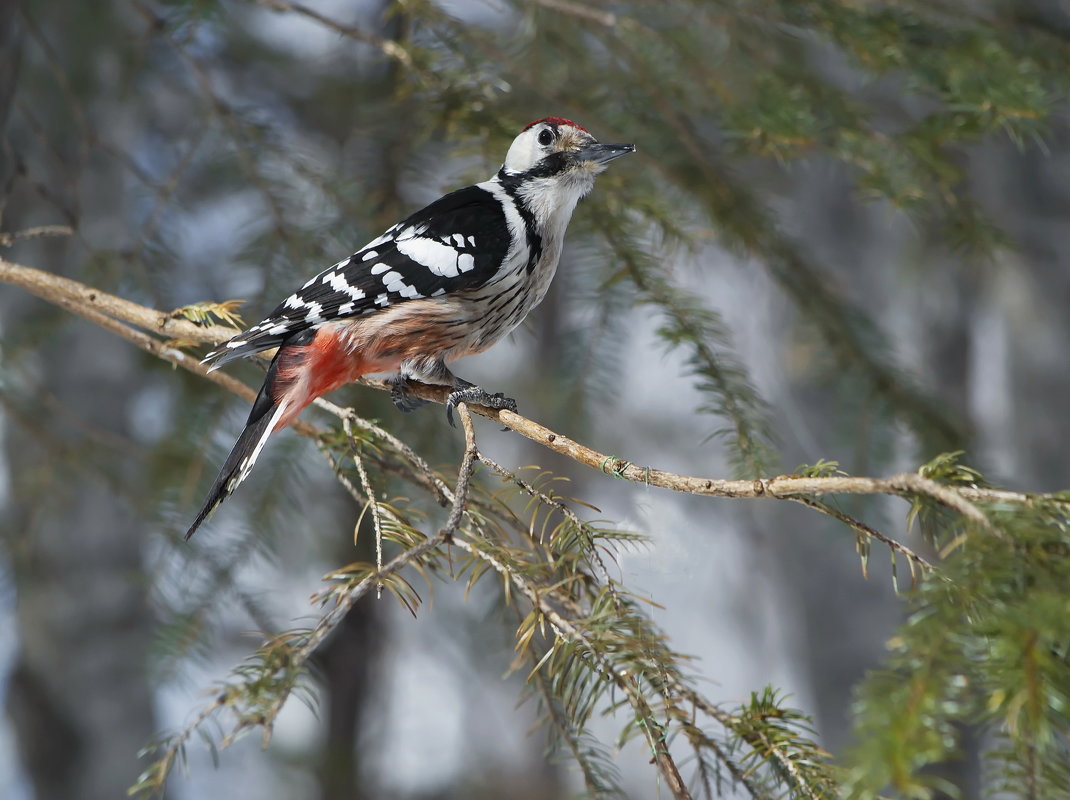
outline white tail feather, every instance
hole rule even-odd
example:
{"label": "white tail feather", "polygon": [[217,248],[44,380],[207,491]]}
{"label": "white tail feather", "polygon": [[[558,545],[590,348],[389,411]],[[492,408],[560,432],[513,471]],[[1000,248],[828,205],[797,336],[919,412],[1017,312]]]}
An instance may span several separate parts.
{"label": "white tail feather", "polygon": [[277,408],[270,419],[266,428],[253,449],[239,464],[237,473],[228,483],[226,488],[228,494],[232,493],[240,483],[244,481],[252,469],[268,439],[273,432],[277,423],[289,407],[289,402],[283,401]]}

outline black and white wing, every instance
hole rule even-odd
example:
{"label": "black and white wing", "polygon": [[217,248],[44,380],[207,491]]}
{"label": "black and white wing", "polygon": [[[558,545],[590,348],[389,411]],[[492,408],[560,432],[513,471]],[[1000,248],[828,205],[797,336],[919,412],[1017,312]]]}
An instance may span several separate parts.
{"label": "black and white wing", "polygon": [[300,332],[320,326],[332,320],[368,314],[396,304],[482,286],[494,276],[505,261],[512,246],[510,227],[500,201],[490,192],[478,186],[469,186],[446,195],[394,226],[348,258],[319,273],[281,303],[269,316],[206,356],[203,362],[213,362],[213,369],[235,359],[278,346]]}

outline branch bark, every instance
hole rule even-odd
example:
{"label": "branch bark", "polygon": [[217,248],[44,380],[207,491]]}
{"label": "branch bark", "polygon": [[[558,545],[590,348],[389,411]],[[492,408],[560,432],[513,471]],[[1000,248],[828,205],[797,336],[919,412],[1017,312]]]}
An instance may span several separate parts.
{"label": "branch bark", "polygon": [[[730,498],[794,500],[800,497],[818,498],[828,494],[887,495],[908,498],[923,495],[998,536],[979,503],[1030,504],[1038,499],[1065,502],[1062,498],[1049,495],[1036,495],[972,486],[948,486],[914,473],[902,473],[888,477],[840,476],[811,477],[786,475],[750,480],[734,480],[686,475],[640,465],[621,457],[603,453],[516,413],[471,406],[470,412],[495,420],[503,426],[585,466],[623,480],[694,495]],[[218,325],[198,325],[173,312],[162,312],[122,299],[76,281],[11,262],[0,256],[0,283],[9,283],[112,331],[159,357],[206,378],[249,400],[254,396],[253,389],[219,372],[209,372],[193,357],[157,337],[162,336],[215,344],[235,334],[234,328]],[[446,387],[416,384],[410,390],[421,399],[443,404],[449,391]],[[301,421],[294,426],[303,435],[317,435],[319,430]],[[389,382],[369,379],[360,383],[387,392]],[[326,401],[319,404],[341,417],[350,413]],[[922,563],[915,555],[913,562]]]}

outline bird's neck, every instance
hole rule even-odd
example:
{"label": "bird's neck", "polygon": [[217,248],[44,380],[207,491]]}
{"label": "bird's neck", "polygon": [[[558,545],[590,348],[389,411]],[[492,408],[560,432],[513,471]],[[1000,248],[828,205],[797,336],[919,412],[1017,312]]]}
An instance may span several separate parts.
{"label": "bird's neck", "polygon": [[589,173],[576,173],[546,177],[534,177],[506,173],[503,168],[494,179],[503,185],[508,193],[522,208],[522,213],[532,222],[537,234],[545,240],[561,242],[566,228],[578,201],[593,189],[594,176]]}

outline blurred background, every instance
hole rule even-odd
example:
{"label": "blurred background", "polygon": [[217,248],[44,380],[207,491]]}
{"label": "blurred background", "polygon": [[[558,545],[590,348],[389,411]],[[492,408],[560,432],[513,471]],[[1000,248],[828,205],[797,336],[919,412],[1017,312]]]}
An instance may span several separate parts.
{"label": "blurred background", "polygon": [[[1063,99],[1070,76],[1070,20],[1065,2],[777,2],[773,0],[402,0],[230,0],[62,2],[3,0],[0,16],[0,233],[67,224],[72,236],[6,241],[0,256],[163,310],[238,297],[251,324],[300,283],[443,192],[491,176],[519,128],[547,114],[574,118],[604,141],[637,142],[638,154],[614,164],[576,214],[550,297],[507,342],[458,366],[465,378],[518,399],[521,413],[604,452],[676,472],[722,477],[778,474],[827,458],[853,474],[890,474],[956,448],[1005,486],[1041,492],[1070,485],[1065,449],[1070,283],[1065,231],[1070,201],[1070,147]],[[182,726],[267,632],[302,624],[324,572],[368,554],[351,540],[357,509],[311,443],[287,432],[273,440],[252,478],[189,546],[179,540],[248,412],[245,403],[16,288],[0,285],[0,782],[2,798],[121,798],[144,766],[136,753],[157,734]],[[291,699],[266,751],[253,736],[219,754],[195,739],[169,790],[174,798],[563,798],[582,788],[574,769],[547,756],[532,704],[518,705],[523,675],[509,675],[515,620],[502,613],[495,590],[438,583],[415,619],[390,600],[363,602],[317,656],[311,703]],[[649,535],[649,546],[618,555],[620,579],[660,605],[653,617],[726,701],[774,685],[812,716],[821,744],[837,754],[850,744],[851,687],[875,664],[901,613],[888,562],[875,554],[865,579],[849,531],[796,505],[680,497],[585,471],[488,424],[479,424],[482,449],[508,467],[536,464],[571,479],[566,492],[598,507],[591,515]],[[464,443],[435,406],[402,417],[381,392],[349,386],[333,398],[380,422],[436,464],[456,463]],[[616,759],[633,797],[654,796],[648,755],[633,746]],[[888,532],[901,532],[905,504],[854,500],[843,505]],[[980,781],[968,748],[955,780],[973,797]],[[252,383],[257,369],[242,364],[230,371]],[[596,722],[611,743],[620,721]]]}

